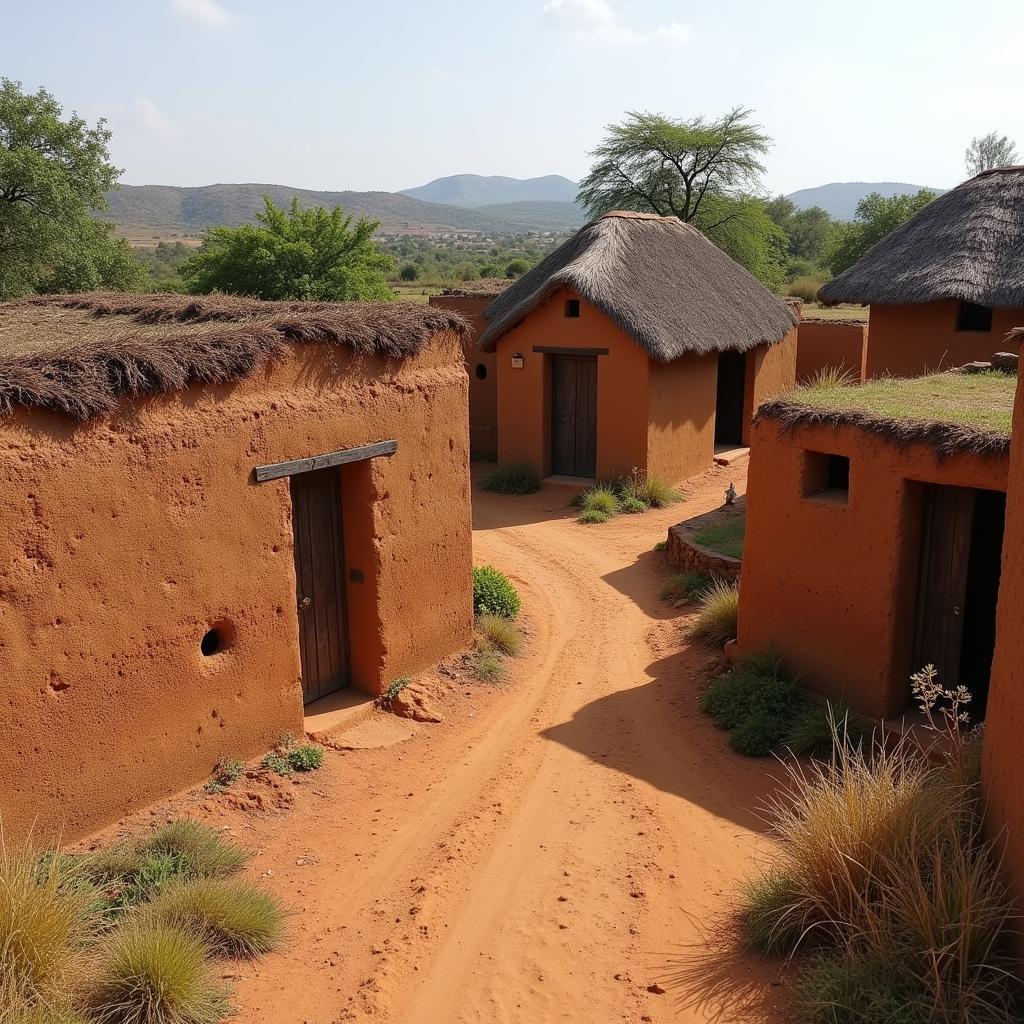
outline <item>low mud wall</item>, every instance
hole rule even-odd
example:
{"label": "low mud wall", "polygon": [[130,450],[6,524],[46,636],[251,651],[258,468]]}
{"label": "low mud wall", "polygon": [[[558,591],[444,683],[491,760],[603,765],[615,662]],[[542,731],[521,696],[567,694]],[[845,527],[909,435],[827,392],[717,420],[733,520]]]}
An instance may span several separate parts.
{"label": "low mud wall", "polygon": [[838,368],[852,375],[858,382],[863,380],[864,366],[867,350],[869,326],[867,322],[839,321],[809,319],[800,321],[798,342],[796,373],[797,383],[809,382],[819,372],[827,368]]}
{"label": "low mud wall", "polygon": [[731,557],[699,544],[694,540],[695,534],[719,517],[714,513],[671,527],[668,532],[667,552],[670,563],[679,572],[691,571],[732,582],[739,579],[742,563],[741,559]]}

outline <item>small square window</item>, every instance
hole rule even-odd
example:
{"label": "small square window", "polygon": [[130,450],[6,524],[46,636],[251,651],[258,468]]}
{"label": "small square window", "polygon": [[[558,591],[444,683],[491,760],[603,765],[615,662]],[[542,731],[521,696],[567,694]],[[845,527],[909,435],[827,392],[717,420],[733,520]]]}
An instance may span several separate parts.
{"label": "small square window", "polygon": [[565,299],[564,316],[567,318],[580,318],[580,299]]}
{"label": "small square window", "polygon": [[967,331],[990,332],[992,328],[992,309],[988,307],[969,302],[959,302],[956,325],[956,331]]}
{"label": "small square window", "polygon": [[809,451],[805,451],[804,457],[803,497],[820,499],[842,504],[847,504],[849,492],[850,459],[845,456]]}

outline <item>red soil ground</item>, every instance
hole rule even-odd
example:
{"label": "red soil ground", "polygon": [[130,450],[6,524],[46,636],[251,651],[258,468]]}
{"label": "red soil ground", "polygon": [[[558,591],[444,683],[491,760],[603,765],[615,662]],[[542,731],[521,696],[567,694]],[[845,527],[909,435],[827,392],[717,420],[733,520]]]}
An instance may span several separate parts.
{"label": "red soil ground", "polygon": [[558,489],[519,499],[475,494],[475,560],[502,567],[520,587],[528,620],[529,647],[495,686],[460,677],[441,700],[443,723],[422,726],[409,741],[384,750],[329,751],[322,771],[276,785],[240,783],[237,795],[189,796],[149,812],[157,817],[187,813],[211,820],[257,851],[251,868],[292,910],[287,941],[279,953],[227,969],[244,1024],[326,1024],[366,1020],[412,1024],[720,1021],[726,1024],[783,1022],[775,967],[733,952],[730,933],[737,883],[752,874],[770,843],[758,811],[772,782],[772,762],[741,759],[697,709],[697,695],[717,655],[688,645],[681,635],[682,615],[657,597],[669,568],[654,546],[670,524],[717,506],[730,479],[744,491],[745,463],[694,480],[684,504],[590,528],[578,525]]}

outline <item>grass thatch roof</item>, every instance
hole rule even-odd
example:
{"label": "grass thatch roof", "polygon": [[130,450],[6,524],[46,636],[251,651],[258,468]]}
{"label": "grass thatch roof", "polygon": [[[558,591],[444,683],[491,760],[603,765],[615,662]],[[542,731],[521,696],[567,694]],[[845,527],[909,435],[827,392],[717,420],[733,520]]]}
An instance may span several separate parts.
{"label": "grass thatch roof", "polygon": [[901,444],[924,443],[943,456],[966,451],[981,454],[1002,454],[1008,451],[1017,377],[997,371],[970,375],[955,370],[912,379],[878,378],[859,385],[841,387],[811,384],[797,389],[786,397],[761,404],[754,419],[773,419],[788,429],[799,425],[852,426]]}
{"label": "grass thatch roof", "polygon": [[818,298],[829,305],[843,302],[894,305],[914,304],[945,300],[967,301],[998,309],[1024,309],[1024,167],[1006,167],[985,171],[930,202],[912,218],[876,243],[857,263],[819,289]]}
{"label": "grass thatch roof", "polygon": [[483,314],[490,324],[481,337],[481,348],[493,351],[498,339],[563,286],[606,314],[656,360],[666,363],[687,353],[704,353],[728,350],[745,351],[762,342],[779,342],[798,321],[788,306],[696,229],[673,218],[630,212],[612,212],[586,225],[491,303]]}
{"label": "grass thatch roof", "polygon": [[120,396],[184,390],[195,383],[227,383],[247,377],[263,360],[282,353],[288,344],[320,342],[345,346],[361,354],[395,359],[415,355],[439,332],[452,331],[461,335],[469,329],[464,319],[452,311],[418,304],[269,302],[228,296],[147,295],[88,293],[77,295],[41,296],[0,304],[0,415],[18,406],[41,407],[84,420],[113,411]]}

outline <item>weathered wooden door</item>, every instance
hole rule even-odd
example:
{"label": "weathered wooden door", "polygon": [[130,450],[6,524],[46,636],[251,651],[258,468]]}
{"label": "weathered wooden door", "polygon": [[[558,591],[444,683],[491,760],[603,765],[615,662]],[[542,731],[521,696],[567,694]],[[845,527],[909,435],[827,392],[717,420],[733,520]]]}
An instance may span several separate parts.
{"label": "weathered wooden door", "polygon": [[930,485],[925,488],[922,530],[922,550],[919,581],[914,671],[931,662],[938,670],[940,682],[947,687],[954,687],[959,681],[964,622],[964,609],[970,560],[973,522],[976,495],[973,489]]}
{"label": "weathered wooden door", "polygon": [[347,685],[347,652],[341,507],[340,500],[340,473],[336,467],[299,474],[290,478],[293,519],[294,552],[303,698],[308,703]]}
{"label": "weathered wooden door", "polygon": [[715,443],[740,445],[742,441],[744,418],[746,375],[746,354],[732,351],[724,351],[719,354],[717,384],[715,431]]}
{"label": "weathered wooden door", "polygon": [[597,431],[597,357],[552,356],[551,371],[552,398],[551,421],[551,470],[553,474],[589,478],[596,477]]}

